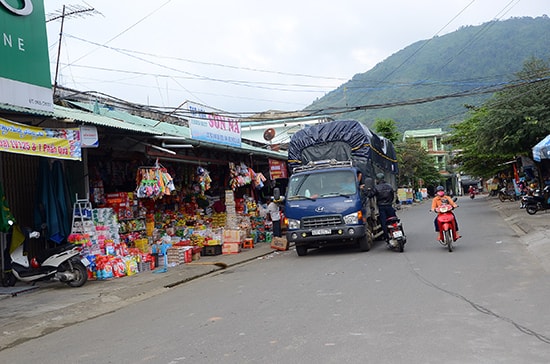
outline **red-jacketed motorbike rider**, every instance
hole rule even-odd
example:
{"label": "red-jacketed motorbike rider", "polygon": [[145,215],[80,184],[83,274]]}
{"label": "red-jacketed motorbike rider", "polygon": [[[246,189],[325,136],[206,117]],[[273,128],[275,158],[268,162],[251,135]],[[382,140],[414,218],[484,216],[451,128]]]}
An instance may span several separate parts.
{"label": "red-jacketed motorbike rider", "polygon": [[[431,211],[436,211],[436,209],[443,204],[443,200],[446,200],[448,204],[452,205],[454,209],[458,207],[458,206],[452,199],[451,197],[445,194],[445,190],[443,186],[438,186],[436,189],[436,194],[432,201]],[[440,241],[439,225],[438,227],[437,215],[434,221],[436,236],[436,241]],[[459,230],[458,226],[458,222],[455,215],[453,213],[455,223],[456,233],[456,239],[461,237],[457,230]]]}

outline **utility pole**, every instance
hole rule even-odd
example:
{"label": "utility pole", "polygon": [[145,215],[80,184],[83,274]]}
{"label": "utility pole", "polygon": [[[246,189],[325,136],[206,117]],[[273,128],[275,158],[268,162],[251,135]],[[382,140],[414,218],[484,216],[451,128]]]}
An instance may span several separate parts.
{"label": "utility pole", "polygon": [[61,23],[59,36],[57,56],[53,90],[53,96],[56,93],[59,68],[59,63],[61,51],[61,46],[63,33],[64,21],[66,17],[81,17],[91,14],[89,13],[101,14],[92,7],[85,7],[78,5],[71,5],[67,6],[63,5],[61,12],[59,10],[54,13],[48,15],[49,18],[46,21],[46,23],[54,20],[61,19]]}

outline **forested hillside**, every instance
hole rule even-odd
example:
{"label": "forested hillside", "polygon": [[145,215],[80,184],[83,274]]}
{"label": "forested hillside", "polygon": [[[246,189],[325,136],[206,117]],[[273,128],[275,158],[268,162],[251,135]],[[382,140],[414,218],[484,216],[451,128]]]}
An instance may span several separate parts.
{"label": "forested hillside", "polygon": [[[479,105],[490,97],[495,89],[500,88],[516,78],[515,73],[521,70],[525,61],[533,57],[545,60],[550,60],[550,18],[544,16],[536,18],[525,17],[485,23],[479,26],[468,26],[443,36],[417,42],[397,52],[367,72],[356,75],[349,81],[308,106],[306,110],[330,111],[342,108],[347,112],[333,116],[337,118],[353,118],[371,126],[375,119],[393,119],[401,132],[407,130],[441,127],[447,131],[450,124],[463,120],[468,112],[464,105]],[[411,104],[392,107],[392,103],[402,104],[404,101]],[[432,97],[438,100],[428,102]]]}

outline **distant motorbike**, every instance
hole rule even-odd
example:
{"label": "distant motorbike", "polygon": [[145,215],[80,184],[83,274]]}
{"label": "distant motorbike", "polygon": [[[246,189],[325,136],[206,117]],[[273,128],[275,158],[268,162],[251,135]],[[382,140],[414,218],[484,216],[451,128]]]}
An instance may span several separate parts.
{"label": "distant motorbike", "polygon": [[388,231],[388,236],[389,234],[388,241],[389,247],[393,250],[400,252],[404,252],[404,246],[407,240],[404,232],[402,224],[400,220],[397,216],[392,216],[387,218],[386,223]]}
{"label": "distant motorbike", "polygon": [[88,278],[87,270],[88,260],[80,256],[80,247],[70,244],[61,245],[47,250],[37,256],[30,259],[25,251],[25,246],[31,239],[35,239],[39,237],[41,233],[26,231],[25,243],[19,245],[11,254],[11,274],[7,279],[7,285],[13,286],[17,280],[28,282],[33,282],[41,280],[55,280],[63,282],[72,287],[79,287],[85,284]]}
{"label": "distant motorbike", "polygon": [[509,201],[513,201],[517,198],[516,197],[515,191],[511,190],[508,190],[504,187],[499,190],[498,197],[501,202]]}
{"label": "distant motorbike", "polygon": [[473,198],[474,200],[476,193],[475,189],[471,188],[470,190],[469,188],[469,196],[472,200]]}
{"label": "distant motorbike", "polygon": [[454,248],[453,244],[457,239],[456,223],[454,215],[452,212],[454,207],[449,203],[445,203],[434,210],[437,214],[437,221],[439,233],[439,242],[448,249],[449,252],[452,252]]}
{"label": "distant motorbike", "polygon": [[522,204],[528,214],[533,215],[537,213],[535,212],[549,210],[550,208],[549,198],[550,194],[550,186],[546,186],[541,193],[536,194],[532,196],[522,196]]}

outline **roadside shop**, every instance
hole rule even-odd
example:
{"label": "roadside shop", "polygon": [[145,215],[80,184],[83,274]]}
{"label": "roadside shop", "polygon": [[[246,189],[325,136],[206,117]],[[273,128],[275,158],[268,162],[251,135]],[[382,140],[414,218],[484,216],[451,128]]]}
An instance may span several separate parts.
{"label": "roadside shop", "polygon": [[[8,205],[19,224],[43,230],[43,238],[31,254],[64,241],[81,245],[84,253],[92,263],[89,270],[90,277],[102,279],[132,274],[155,267],[185,263],[204,255],[214,255],[224,253],[238,253],[243,246],[251,247],[254,242],[268,241],[270,235],[259,205],[271,191],[270,161],[284,162],[287,158],[283,153],[262,150],[242,143],[239,147],[192,140],[183,126],[179,126],[176,134],[172,125],[147,118],[148,122],[158,124],[156,129],[128,114],[133,123],[124,119],[56,106],[54,116],[44,118],[26,114],[10,115],[10,119],[18,119],[24,127],[36,124],[66,128],[51,128],[61,135],[69,135],[67,126],[75,127],[75,133],[90,133],[94,135],[86,148],[78,148],[79,158],[69,160],[15,153],[1,153],[4,188]],[[189,146],[175,152],[162,146],[170,137],[190,141]],[[40,191],[48,191],[49,201],[38,197]],[[50,207],[55,205],[58,214],[50,213]],[[58,181],[43,187],[44,181]],[[173,130],[168,136],[165,129]]]}

